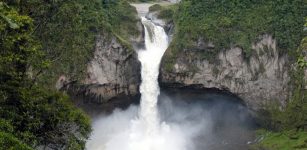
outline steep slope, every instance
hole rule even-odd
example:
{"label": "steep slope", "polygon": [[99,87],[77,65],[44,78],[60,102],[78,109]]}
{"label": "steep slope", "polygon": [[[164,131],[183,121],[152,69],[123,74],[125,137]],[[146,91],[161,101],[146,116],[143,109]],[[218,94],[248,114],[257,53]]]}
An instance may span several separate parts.
{"label": "steep slope", "polygon": [[[161,80],[164,86],[190,86],[197,86],[203,88],[218,88],[222,90],[227,90],[238,95],[243,98],[248,105],[252,108],[257,109],[266,104],[276,100],[282,104],[284,104],[288,96],[288,83],[290,80],[289,74],[288,57],[287,55],[279,55],[276,49],[276,42],[270,35],[265,35],[261,41],[253,46],[255,53],[248,60],[244,59],[244,54],[242,49],[238,47],[231,48],[231,49],[219,52],[213,59],[219,63],[213,63],[200,57],[201,53],[200,51],[187,51],[180,53],[177,57],[174,65],[172,71],[167,71],[164,64],[162,69]],[[167,60],[167,55],[163,58]]]}
{"label": "steep slope", "polygon": [[57,84],[58,87],[69,91],[70,94],[82,96],[81,100],[82,99],[88,102],[101,103],[105,103],[109,101],[109,100],[118,96],[124,96],[122,95],[132,96],[138,94],[138,87],[140,83],[140,64],[137,59],[137,55],[135,51],[122,45],[117,38],[111,35],[107,36],[99,35],[101,36],[97,36],[95,49],[94,56],[88,64],[87,71],[85,79],[78,83],[68,81],[65,76],[61,76]]}
{"label": "steep slope", "polygon": [[118,96],[132,96],[138,94],[138,88],[140,81],[140,65],[137,59],[136,49],[143,46],[143,41],[142,32],[143,28],[139,19],[135,8],[131,6],[125,1],[117,1],[119,2],[103,4],[103,11],[100,13],[107,13],[108,17],[107,22],[108,26],[97,31],[95,37],[95,41],[92,43],[94,48],[91,55],[85,63],[81,65],[86,65],[78,74],[77,79],[71,72],[60,74],[56,84],[57,89],[61,89],[66,90],[73,96],[79,95],[80,98],[88,102],[101,103],[107,103],[109,100]]}
{"label": "steep slope", "polygon": [[165,87],[175,87],[180,86],[206,88],[218,88],[222,90],[227,90],[242,97],[251,108],[259,109],[270,103],[277,102],[284,106],[290,93],[289,86],[291,67],[296,59],[294,54],[302,38],[304,18],[306,14],[304,10],[304,4],[303,0],[278,2],[274,1],[261,1],[256,3],[244,1],[211,1],[183,0],[178,5],[165,7],[157,6],[151,7],[151,18],[165,21],[165,24],[161,23],[169,32],[173,40],[164,57],[162,63],[160,80]]}

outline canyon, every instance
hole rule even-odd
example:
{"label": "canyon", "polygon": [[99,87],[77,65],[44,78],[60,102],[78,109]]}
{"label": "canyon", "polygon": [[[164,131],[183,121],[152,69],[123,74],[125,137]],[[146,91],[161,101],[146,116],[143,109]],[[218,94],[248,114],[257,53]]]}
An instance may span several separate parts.
{"label": "canyon", "polygon": [[[176,60],[171,64],[166,61],[171,58],[172,52],[168,49],[162,59],[159,79],[161,87],[168,88],[189,88],[206,89],[211,88],[229,92],[239,96],[252,109],[257,110],[261,109],[267,104],[274,103],[278,103],[284,106],[289,95],[289,86],[291,65],[289,62],[287,54],[280,54],[276,47],[276,40],[270,35],[264,34],[258,42],[255,42],[252,46],[254,52],[247,60],[244,56],[243,50],[239,47],[233,47],[226,50],[222,50],[213,58],[213,62],[205,58],[201,57],[203,51],[211,51],[214,44],[200,38],[195,43],[195,49],[186,49],[176,54]],[[138,95],[138,88],[140,84],[140,64],[137,59],[136,51],[129,49],[121,44],[116,37],[110,37],[103,35],[99,35],[96,39],[96,43],[94,57],[88,64],[86,77],[83,82],[83,85],[65,84],[65,88],[69,91],[83,95],[84,99],[90,99],[89,101],[102,104],[112,102],[113,99],[119,96],[133,96]],[[142,14],[158,25],[164,27],[169,36],[170,42],[176,27],[171,22],[167,22],[157,17],[158,12],[150,12],[147,14]],[[144,40],[140,34],[139,38],[130,38],[130,42],[133,46],[135,50],[144,44]],[[146,11],[152,4],[141,4],[141,6],[137,7],[139,12]],[[137,23],[140,33],[144,34],[144,28],[140,26],[140,22]]]}

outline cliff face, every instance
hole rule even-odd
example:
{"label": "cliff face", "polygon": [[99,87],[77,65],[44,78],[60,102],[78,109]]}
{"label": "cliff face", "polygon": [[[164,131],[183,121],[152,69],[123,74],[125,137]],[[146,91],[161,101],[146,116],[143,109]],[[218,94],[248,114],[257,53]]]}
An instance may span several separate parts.
{"label": "cliff face", "polygon": [[[288,83],[290,80],[290,66],[287,55],[280,55],[277,49],[276,40],[270,35],[263,35],[257,42],[252,45],[252,52],[250,57],[246,58],[242,49],[238,47],[233,47],[210,56],[206,55],[214,51],[214,43],[203,40],[205,39],[200,38],[194,42],[194,49],[186,49],[176,50],[169,48],[165,54],[161,64],[160,79],[161,85],[165,87],[217,88],[222,90],[226,90],[235,94],[242,98],[249,107],[256,110],[261,109],[264,105],[275,102],[277,102],[284,106],[289,95],[289,87]],[[151,12],[146,16],[152,19],[157,24],[163,26],[171,38],[172,38],[174,31],[174,24],[171,22],[166,23],[157,17],[158,12]]]}
{"label": "cliff face", "polygon": [[138,94],[138,87],[140,83],[140,64],[137,58],[137,53],[133,49],[126,46],[119,42],[118,38],[112,35],[100,35],[96,37],[96,41],[94,55],[87,67],[85,79],[77,84],[73,82],[71,82],[63,76],[61,76],[57,84],[57,88],[61,88],[67,91],[71,95],[80,98],[85,102],[98,103],[106,103],[110,101],[110,100],[119,96],[133,96]]}
{"label": "cliff face", "polygon": [[[167,23],[171,20],[175,26],[173,40],[163,59],[160,80],[163,86],[190,86],[204,88],[214,88],[225,89],[240,96],[249,106],[255,109],[260,109],[263,105],[276,101],[284,105],[286,100],[293,85],[288,84],[290,80],[290,74],[292,78],[295,73],[293,68],[295,59],[293,55],[303,36],[304,13],[300,3],[294,3],[291,6],[286,3],[281,3],[274,1],[264,1],[260,3],[236,3],[229,1],[225,2],[217,1],[181,1],[179,4],[171,6],[154,6],[149,9],[153,12],[148,16],[153,19],[159,18],[164,20],[166,24],[155,22],[167,28]],[[285,13],[281,10],[287,7],[292,13]],[[294,15],[298,17],[290,19]]]}
{"label": "cliff face", "polygon": [[[200,38],[195,43],[195,49],[187,49],[177,52],[174,62],[170,64],[168,59],[174,59],[169,49],[167,50],[161,63],[160,82],[162,86],[169,87],[182,87],[217,88],[223,90],[227,90],[241,97],[251,109],[259,109],[264,105],[276,101],[284,105],[289,95],[289,87],[288,82],[290,81],[289,72],[291,64],[289,64],[287,55],[280,55],[276,47],[276,41],[269,35],[263,35],[257,43],[253,44],[253,52],[249,58],[245,58],[242,48],[234,47],[224,51],[221,51],[212,58],[209,59],[202,56],[204,51],[212,51],[214,43],[207,42]],[[75,95],[82,95],[85,100],[101,103],[105,103],[114,98],[120,95],[134,95],[138,94],[138,87],[140,83],[140,64],[138,61],[136,52],[128,48],[121,43],[117,37],[113,36],[109,36],[97,35],[95,50],[93,59],[89,63],[87,69],[87,75],[81,85],[68,84],[64,84],[66,89]],[[146,17],[152,19],[155,23],[164,27],[171,39],[174,32],[174,24],[171,22],[165,22],[157,17],[158,12],[149,12]],[[136,49],[144,46],[144,40],[141,35],[137,38],[131,38],[130,42],[134,45]],[[143,31],[142,25],[139,22],[139,31]],[[62,78],[59,82],[65,82],[66,78]]]}
{"label": "cliff face", "polygon": [[167,52],[163,59],[160,79],[163,86],[187,86],[196,85],[202,88],[218,88],[223,90],[227,90],[238,95],[253,109],[258,109],[265,104],[272,101],[277,101],[284,105],[288,95],[288,81],[290,80],[289,73],[287,66],[287,55],[281,56],[278,53],[276,49],[276,41],[269,35],[264,35],[260,41],[252,46],[254,52],[249,59],[245,59],[241,48],[235,47],[228,50],[219,52],[217,56],[214,59],[214,63],[200,57],[201,53],[201,50],[206,50],[205,48],[214,45],[206,43],[200,39],[197,43],[198,50],[185,50],[176,55],[175,63],[171,64],[171,69],[167,69],[168,64],[164,61],[171,58]]}
{"label": "cliff face", "polygon": [[133,95],[137,94],[138,90],[138,86],[140,82],[140,65],[137,58],[137,54],[133,50],[123,47],[118,41],[115,37],[108,39],[103,36],[99,36],[96,43],[94,57],[88,65],[87,72],[87,76],[84,82],[87,85],[94,85],[88,87],[88,93],[95,93],[100,101],[106,101],[120,94],[129,95]]}
{"label": "cliff face", "polygon": [[104,23],[94,32],[95,36],[95,40],[87,50],[91,55],[85,55],[85,61],[81,62],[85,67],[75,71],[78,76],[68,73],[62,73],[56,84],[57,89],[65,91],[78,102],[87,102],[103,104],[107,103],[113,105],[118,97],[125,97],[125,101],[128,97],[138,95],[138,87],[140,83],[140,64],[137,57],[137,53],[135,50],[144,48],[143,26],[140,19],[137,15],[137,10],[126,2],[119,1],[113,3],[110,7],[106,8],[105,20],[100,20]]}

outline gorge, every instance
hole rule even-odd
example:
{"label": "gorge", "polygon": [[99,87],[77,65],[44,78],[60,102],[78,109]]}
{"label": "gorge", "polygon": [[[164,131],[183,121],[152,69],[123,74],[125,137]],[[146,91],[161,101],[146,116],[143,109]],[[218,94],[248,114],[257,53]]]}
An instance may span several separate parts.
{"label": "gorge", "polygon": [[[145,49],[138,49],[138,58],[141,63],[141,70],[142,82],[140,86],[140,106],[133,105],[123,110],[117,109],[108,115],[99,115],[95,117],[93,124],[93,133],[87,144],[87,150],[99,150],[103,149],[110,150],[190,150],[213,149],[217,148],[226,150],[237,149],[246,149],[248,142],[252,142],[253,138],[251,129],[255,127],[254,121],[248,110],[241,99],[232,95],[212,90],[195,90],[189,91],[177,89],[179,91],[163,89],[163,93],[161,96],[158,80],[161,59],[170,42],[162,26],[156,24],[151,20],[145,19],[150,4],[133,4],[137,9],[141,18],[145,33]],[[228,116],[223,115],[223,109],[227,109]],[[213,108],[209,109],[210,105]],[[221,132],[216,131],[217,129]],[[222,137],[218,136],[225,135]]]}
{"label": "gorge", "polygon": [[0,5],[0,150],[160,150],[303,150],[307,148],[307,20],[307,0],[171,0],[1,0]]}
{"label": "gorge", "polygon": [[[139,108],[139,112],[133,120],[130,116],[126,118],[118,116],[123,119],[129,119],[121,123],[128,124],[128,128],[123,130],[114,128],[115,132],[109,134],[110,127],[104,128],[98,127],[100,126],[104,126],[104,124],[98,124],[97,128],[94,129],[94,133],[92,141],[89,141],[87,149],[96,150],[104,149],[109,150],[164,150],[175,150],[186,149],[185,141],[181,139],[185,137],[175,132],[165,123],[161,124],[158,112],[158,97],[160,93],[158,82],[158,78],[161,59],[169,44],[168,38],[163,28],[154,24],[149,20],[142,16],[142,23],[145,29],[145,49],[138,50],[138,57],[142,67],[141,71],[142,81],[140,86],[141,100]],[[111,119],[111,122],[106,121],[106,124],[113,124],[116,126],[119,122]],[[99,132],[104,132],[103,136],[99,135],[95,135]],[[131,113],[128,109],[127,113]],[[119,142],[121,143],[120,145],[116,144]],[[103,141],[104,138],[107,141]],[[121,113],[126,113],[125,111]]]}
{"label": "gorge", "polygon": [[[250,108],[256,111],[262,109],[269,103],[275,103],[285,106],[287,100],[291,94],[289,87],[291,68],[291,62],[288,54],[279,52],[276,39],[270,34],[263,34],[257,38],[256,42],[248,44],[253,52],[247,59],[245,49],[239,46],[228,47],[225,49],[214,50],[215,46],[211,41],[207,41],[203,38],[199,37],[193,41],[191,48],[173,48],[177,41],[171,42],[171,46],[166,52],[162,59],[161,66],[161,74],[159,77],[160,85],[164,87],[173,87],[178,88],[182,87],[203,88],[216,88],[220,90],[225,90],[240,96]],[[140,84],[140,64],[137,60],[137,56],[136,52],[122,45],[116,37],[109,37],[106,35],[101,35],[96,39],[96,43],[94,57],[87,67],[87,76],[84,80],[82,86],[74,86],[74,84],[66,84],[68,91],[81,94],[89,101],[101,103],[105,103],[117,97],[128,96],[135,96],[139,94],[138,87]],[[158,17],[161,10],[154,10],[146,13],[145,8],[154,4],[144,4],[141,7],[141,13],[149,18],[156,24],[163,27],[166,31],[170,40],[174,37],[176,41],[176,26],[173,20]],[[144,40],[141,34],[136,38],[131,37],[130,41],[135,49],[143,47]],[[144,28],[139,26],[140,20],[137,23],[139,32],[144,34]],[[161,3],[166,7],[172,7],[172,3]],[[108,37],[113,40],[107,42]],[[206,59],[207,55],[211,58]]]}

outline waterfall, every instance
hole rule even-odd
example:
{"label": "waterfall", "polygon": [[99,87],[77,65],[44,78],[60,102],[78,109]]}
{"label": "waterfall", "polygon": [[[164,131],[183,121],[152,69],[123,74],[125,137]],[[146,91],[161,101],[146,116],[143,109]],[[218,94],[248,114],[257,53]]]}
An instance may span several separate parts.
{"label": "waterfall", "polygon": [[[233,105],[233,100],[229,99],[228,95],[220,97],[214,93],[206,93],[203,96],[203,90],[184,92],[180,95],[176,90],[174,98],[172,94],[167,95],[167,91],[159,97],[161,101],[157,107],[160,90],[158,80],[160,63],[163,55],[168,46],[168,37],[162,27],[154,24],[153,22],[140,15],[145,31],[145,48],[138,50],[138,58],[141,63],[141,75],[142,81],[140,86],[141,100],[140,105],[132,105],[125,109],[116,109],[110,114],[104,114],[99,116],[93,121],[92,125],[94,129],[86,145],[86,150],[203,150],[215,148],[219,148],[228,149],[225,147],[234,148],[233,146],[243,146],[250,141],[248,136],[240,137],[247,132],[239,129],[242,122],[242,118],[245,118],[249,111],[243,112],[242,106],[238,107]],[[232,115],[239,112],[238,118]],[[149,12],[146,10],[140,12]],[[233,145],[229,144],[233,141]]]}
{"label": "waterfall", "polygon": [[141,102],[139,107],[132,106],[127,110],[115,110],[112,115],[102,118],[94,123],[95,130],[92,136],[93,140],[89,140],[87,144],[87,150],[187,150],[186,145],[187,141],[182,129],[178,125],[172,124],[161,123],[159,116],[157,104],[160,91],[158,81],[160,62],[164,53],[168,46],[168,37],[162,27],[154,24],[153,22],[143,17],[141,18],[145,29],[145,49],[138,51],[138,58],[141,63],[141,72],[142,82],[140,86]]}
{"label": "waterfall", "polygon": [[141,99],[141,106],[139,115],[140,119],[143,123],[146,129],[146,134],[153,134],[158,130],[159,124],[159,120],[157,108],[158,94],[159,96],[160,91],[158,83],[159,68],[161,59],[164,53],[168,46],[168,38],[163,28],[154,24],[149,20],[143,17],[142,18],[142,22],[144,26],[145,30],[145,43],[146,49],[138,51],[138,57],[141,63],[142,68],[141,69],[142,82],[140,87]]}
{"label": "waterfall", "polygon": [[138,50],[138,58],[141,63],[141,70],[142,82],[140,86],[141,100],[139,115],[138,119],[133,122],[132,128],[130,134],[129,150],[161,150],[161,146],[165,144],[165,137],[161,136],[161,131],[168,127],[165,125],[161,127],[159,118],[157,105],[158,99],[160,92],[158,81],[159,70],[160,62],[164,53],[168,46],[168,37],[162,27],[156,25],[146,18],[142,17],[141,19],[145,29],[145,50]]}

